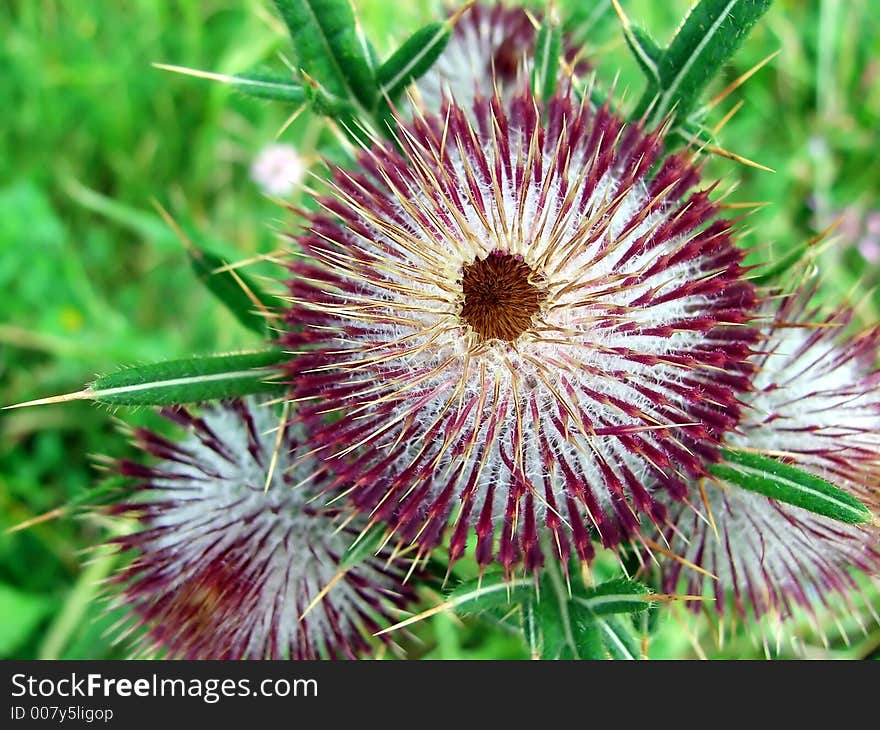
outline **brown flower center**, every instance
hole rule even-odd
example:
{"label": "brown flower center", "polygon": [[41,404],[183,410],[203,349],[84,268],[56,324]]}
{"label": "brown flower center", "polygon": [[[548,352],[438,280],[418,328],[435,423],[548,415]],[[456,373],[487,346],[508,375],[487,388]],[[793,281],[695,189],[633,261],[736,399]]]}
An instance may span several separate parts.
{"label": "brown flower center", "polygon": [[485,340],[494,339],[513,341],[532,326],[533,317],[538,311],[547,294],[536,283],[537,278],[534,271],[519,257],[507,253],[493,252],[483,259],[464,266],[462,270],[462,286],[464,299],[460,316],[462,321],[469,325],[475,333]]}

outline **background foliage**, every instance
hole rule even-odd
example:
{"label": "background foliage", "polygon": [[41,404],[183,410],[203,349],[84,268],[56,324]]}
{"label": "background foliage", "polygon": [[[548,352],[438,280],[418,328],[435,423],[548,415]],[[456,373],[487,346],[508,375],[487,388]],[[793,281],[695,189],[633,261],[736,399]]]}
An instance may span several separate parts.
{"label": "background foliage", "polygon": [[[288,50],[285,29],[264,0],[169,1],[9,0],[0,6],[0,106],[4,109],[0,159],[0,405],[78,389],[96,375],[126,365],[257,345],[260,339],[229,315],[194,278],[181,245],[150,204],[154,198],[211,242],[212,248],[235,261],[278,248],[283,212],[250,182],[247,169],[260,148],[271,142],[287,117],[283,107],[238,95],[227,87],[157,70],[154,61],[233,74],[263,63],[281,68],[277,54]],[[875,239],[879,259],[880,221],[878,142],[880,123],[880,19],[871,0],[778,0],[712,88],[715,92],[776,50],[781,53],[711,113],[716,122],[740,99],[744,106],[720,133],[723,147],[775,170],[774,174],[721,159],[710,160],[708,172],[738,185],[729,200],[768,202],[744,223],[754,231],[744,240],[762,258],[780,258],[844,215],[836,238],[820,246],[815,258],[823,276],[822,296],[834,302],[852,296],[864,321],[880,319],[880,266],[869,243]],[[0,535],[0,658],[111,658],[125,655],[125,644],[114,646],[107,631],[114,619],[95,598],[100,580],[112,572],[115,558],[95,549],[108,530],[97,518],[80,516],[44,522],[27,530]],[[107,409],[76,403],[0,414],[0,532],[78,497],[99,478],[88,454],[123,455],[128,448]],[[442,613],[414,627],[414,637],[401,639],[406,655],[436,658],[510,658],[528,655],[518,639],[482,619],[460,621]],[[676,610],[667,616],[650,648],[652,656],[716,655],[738,657],[764,654],[760,632],[731,631],[719,648],[709,627]],[[590,34],[588,56],[606,85],[616,76],[630,108],[638,101],[644,83],[611,10]],[[437,4],[422,0],[390,6],[385,0],[356,0],[355,5],[369,35],[385,55],[419,26],[437,18]],[[792,625],[812,655],[876,656],[880,634],[875,621],[860,632],[858,614],[842,621],[848,644],[832,622],[821,616]],[[629,18],[665,44],[688,7],[688,1],[621,0]],[[281,137],[313,162],[336,144],[321,120],[304,114]],[[126,422],[154,422],[149,412],[124,412]],[[777,638],[768,628],[767,646]]]}

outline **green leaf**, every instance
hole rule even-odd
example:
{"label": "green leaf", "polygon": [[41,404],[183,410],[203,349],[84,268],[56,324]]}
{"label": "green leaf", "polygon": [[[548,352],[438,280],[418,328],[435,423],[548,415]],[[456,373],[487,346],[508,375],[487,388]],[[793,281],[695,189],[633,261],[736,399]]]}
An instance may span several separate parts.
{"label": "green leaf", "polygon": [[277,349],[246,353],[214,355],[162,362],[138,367],[131,367],[98,378],[87,388],[90,398],[104,404],[133,406],[146,405],[169,405],[235,397],[278,390],[279,384],[267,381],[274,371],[266,369],[284,360],[287,356]]}
{"label": "green leaf", "polygon": [[587,609],[597,615],[605,615],[621,613],[640,613],[648,610],[650,606],[650,591],[644,584],[622,578],[608,581],[598,586],[573,595],[571,600],[580,606]]}
{"label": "green leaf", "polygon": [[603,645],[612,659],[621,660],[641,660],[642,652],[640,643],[633,630],[631,625],[615,616],[596,617],[595,623]]}
{"label": "green leaf", "polygon": [[267,334],[269,322],[266,316],[259,312],[259,308],[270,311],[278,305],[273,297],[263,292],[253,279],[244,273],[225,268],[226,262],[213,252],[192,244],[187,249],[191,267],[196,275],[216,298],[226,306],[244,326],[262,336]]}
{"label": "green leaf", "polygon": [[269,70],[255,70],[235,75],[223,74],[174,65],[155,63],[155,67],[160,69],[198,78],[207,79],[231,86],[240,92],[256,97],[292,103],[302,103],[306,98],[305,91],[301,83],[295,82],[290,74],[285,75]]}
{"label": "green leaf", "polygon": [[316,80],[304,73],[306,84],[305,90],[307,98],[311,105],[313,111],[317,114],[333,118],[353,141],[368,144],[370,143],[369,136],[362,121],[363,117],[354,103],[345,98],[334,95]]}
{"label": "green leaf", "polygon": [[605,20],[614,15],[610,11],[612,6],[610,0],[562,0],[563,32],[579,41],[588,40],[599,34],[594,33]]}
{"label": "green leaf", "polygon": [[535,608],[541,635],[542,659],[576,659],[587,660],[606,659],[607,657],[598,627],[597,614],[580,600],[590,593],[579,582],[571,586],[571,593],[568,585],[564,583],[558,565],[547,565],[541,581],[542,593],[538,604]]}
{"label": "green leaf", "polygon": [[531,606],[539,629],[538,651],[541,659],[583,659],[602,658],[602,646],[594,615],[569,601],[566,594],[542,596],[541,600]]}
{"label": "green leaf", "polygon": [[726,463],[711,465],[708,470],[715,476],[748,491],[754,492],[849,524],[864,524],[872,521],[872,514],[861,502],[847,492],[822,479],[776,459],[748,452],[727,449],[723,453]]}
{"label": "green leaf", "polygon": [[231,77],[231,83],[236,90],[254,97],[296,104],[300,104],[306,100],[306,94],[303,85],[295,82],[288,76],[271,71],[257,70],[242,74],[238,74]]}
{"label": "green leaf", "polygon": [[534,93],[540,98],[549,99],[555,91],[559,74],[559,62],[562,45],[561,29],[558,22],[553,13],[549,13],[539,29],[536,41],[534,61],[531,82]]}
{"label": "green leaf", "polygon": [[449,23],[437,22],[422,27],[410,36],[381,66],[377,72],[377,78],[380,88],[380,95],[389,99],[393,103],[407,86],[427,72],[440,56],[448,43],[451,33]]}
{"label": "green leaf", "polygon": [[624,25],[624,37],[637,62],[648,79],[658,84],[660,83],[660,66],[664,52],[646,32],[637,26]]}
{"label": "green leaf", "polygon": [[55,602],[46,596],[24,592],[12,586],[0,583],[0,658],[7,658],[28,640],[51,611]]}
{"label": "green leaf", "polygon": [[9,409],[79,400],[92,400],[102,404],[117,406],[159,406],[201,402],[283,390],[284,386],[273,379],[280,371],[272,368],[290,356],[277,349],[259,351],[202,356],[125,368],[117,372],[101,376],[82,391],[30,401],[5,407]]}
{"label": "green leaf", "polygon": [[[443,605],[461,614],[487,611],[494,614],[509,613],[511,608],[519,606],[523,630],[533,655],[545,659],[604,659],[611,655],[625,655],[626,647],[639,654],[638,641],[626,638],[614,614],[646,615],[651,605],[649,588],[639,583],[624,579],[613,579],[591,589],[576,580],[570,587],[564,579],[558,565],[548,564],[541,575],[537,591],[533,579],[523,578],[507,582],[503,574],[493,574],[460,586]],[[615,619],[604,628],[600,620]],[[620,635],[615,642],[609,632]],[[608,647],[609,642],[615,645],[613,649]],[[615,646],[623,641],[623,648]]]}
{"label": "green leaf", "polygon": [[[638,105],[634,116],[639,117],[654,103],[649,126],[656,125],[674,109],[676,118],[686,118],[695,106],[704,87],[731,57],[757,21],[768,9],[772,0],[700,0],[692,9],[682,24],[672,42],[659,59],[656,78],[649,77],[648,87]],[[638,43],[644,43],[646,36],[639,37],[632,33]]]}
{"label": "green leaf", "polygon": [[376,99],[377,86],[368,56],[368,47],[358,29],[354,12],[350,0],[274,0],[276,5],[290,32],[300,68],[324,87],[330,95],[346,100],[355,100],[368,109],[372,109]]}

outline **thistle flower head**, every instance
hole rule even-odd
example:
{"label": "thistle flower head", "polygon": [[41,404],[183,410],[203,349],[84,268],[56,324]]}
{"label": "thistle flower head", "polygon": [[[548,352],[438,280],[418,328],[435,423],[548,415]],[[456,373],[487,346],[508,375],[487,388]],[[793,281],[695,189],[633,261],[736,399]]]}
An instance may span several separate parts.
{"label": "thistle flower head", "polygon": [[[435,64],[416,84],[418,96],[426,109],[435,113],[440,110],[444,99],[455,99],[457,104],[467,110],[471,109],[475,98],[491,99],[497,89],[502,99],[506,101],[527,89],[538,32],[535,23],[541,21],[540,13],[498,2],[493,4],[476,3],[465,10],[456,21],[450,40]],[[563,54],[572,72],[584,73],[589,69],[577,47],[564,38]]]}
{"label": "thistle flower head", "polygon": [[754,290],[741,280],[740,254],[731,243],[729,223],[713,219],[716,209],[706,190],[686,195],[698,172],[683,157],[670,157],[650,175],[663,143],[661,137],[560,95],[541,108],[525,93],[504,106],[498,98],[477,101],[468,113],[458,106],[399,127],[403,155],[381,142],[360,156],[360,171],[336,170],[334,188],[297,242],[301,253],[293,267],[286,347],[299,354],[289,362],[300,417],[312,432],[311,443],[351,486],[352,501],[374,520],[385,520],[401,541],[428,550],[439,542],[450,516],[455,524],[449,543],[450,561],[462,555],[469,532],[475,533],[477,561],[537,569],[544,559],[544,540],[567,566],[572,547],[581,559],[590,559],[595,536],[609,546],[634,533],[642,518],[663,519],[651,488],[683,498],[687,481],[714,457],[721,434],[738,422],[737,392],[747,386],[751,331],[746,325]]}
{"label": "thistle flower head", "polygon": [[[740,429],[728,436],[731,447],[744,447],[775,456],[851,492],[876,513],[880,507],[880,372],[877,368],[879,329],[853,337],[846,334],[853,312],[842,309],[820,320],[806,309],[809,293],[786,298],[771,315],[772,324],[766,328],[760,355],[755,355],[756,375]],[[715,590],[717,609],[723,612],[728,593],[732,591],[737,612],[745,616],[750,608],[758,616],[770,611],[786,617],[795,605],[811,606],[831,592],[844,594],[857,587],[849,570],[880,573],[880,532],[876,527],[848,525],[723,483],[705,483],[702,498],[708,516],[701,518],[676,506],[672,511],[672,550],[718,577],[716,581],[688,571],[689,592]],[[664,582],[673,590],[683,570],[679,562],[665,565]]]}
{"label": "thistle flower head", "polygon": [[202,659],[352,657],[369,647],[366,638],[412,595],[402,584],[404,571],[399,560],[388,562],[388,555],[371,556],[350,566],[340,564],[357,534],[357,524],[340,527],[336,512],[314,501],[326,476],[315,460],[303,459],[291,469],[291,460],[303,449],[299,440],[286,434],[267,488],[278,421],[271,409],[250,401],[229,401],[205,409],[200,416],[178,407],[163,414],[190,430],[179,444],[145,429],[134,432],[138,446],[161,461],[153,466],[127,461],[119,463],[121,474],[142,480],[131,500],[116,507],[118,512],[138,516],[140,529],[116,540],[123,548],[135,551],[138,557],[116,577],[122,588],[118,600],[129,609],[133,627],[146,626],[145,647],[179,658]]}

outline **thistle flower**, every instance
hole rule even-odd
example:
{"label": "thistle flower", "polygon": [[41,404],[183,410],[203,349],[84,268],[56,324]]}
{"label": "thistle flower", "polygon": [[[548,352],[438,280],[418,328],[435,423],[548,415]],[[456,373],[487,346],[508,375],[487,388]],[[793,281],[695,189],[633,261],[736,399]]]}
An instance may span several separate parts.
{"label": "thistle flower", "polygon": [[[729,436],[729,445],[746,447],[776,456],[851,492],[876,513],[880,505],[880,372],[877,368],[879,328],[851,338],[846,333],[853,312],[842,309],[813,325],[816,315],[806,310],[809,294],[786,297],[772,318],[761,354],[755,357],[756,377],[740,429]],[[795,605],[808,606],[832,593],[845,594],[857,586],[849,570],[880,573],[880,532],[876,527],[852,526],[722,483],[707,482],[703,487],[704,503],[715,529],[693,513],[675,506],[671,515],[673,551],[717,576],[717,581],[687,570],[689,592],[715,591],[717,611],[723,612],[728,591],[733,593],[735,609],[745,617],[749,605],[757,617],[771,610],[785,618]],[[664,583],[671,591],[677,584],[683,569],[679,562],[664,563]]]}
{"label": "thistle flower", "polygon": [[[418,98],[427,110],[438,113],[444,99],[452,98],[464,109],[470,110],[476,97],[491,99],[497,89],[502,99],[506,101],[527,89],[538,32],[534,22],[541,22],[541,14],[535,10],[531,13],[522,7],[510,7],[500,2],[491,5],[475,4],[466,9],[457,20],[447,46],[434,65],[416,84]],[[580,57],[580,50],[565,37],[563,54],[573,73],[584,74],[590,66]]]}
{"label": "thistle flower", "polygon": [[324,212],[311,215],[309,230],[296,238],[301,253],[294,266],[285,347],[298,354],[289,364],[300,418],[311,431],[310,445],[334,466],[358,508],[425,552],[439,543],[452,512],[456,512],[449,548],[450,564],[462,555],[470,529],[476,533],[476,560],[536,570],[543,564],[544,540],[567,566],[572,544],[581,560],[593,556],[593,536],[610,546],[635,533],[642,518],[658,522],[664,515],[647,484],[678,499],[686,496],[688,479],[701,475],[722,437],[738,420],[737,392],[746,387],[752,330],[744,325],[756,295],[742,279],[741,255],[731,243],[729,222],[718,220],[707,190],[684,195],[698,180],[697,170],[682,156],[671,156],[650,176],[662,146],[661,134],[627,126],[604,108],[595,111],[559,95],[542,108],[526,93],[504,107],[499,100],[476,100],[472,115],[453,104],[438,115],[399,125],[404,156],[382,142],[360,155],[360,171],[334,170],[334,193],[320,200]]}
{"label": "thistle flower", "polygon": [[119,601],[129,608],[134,627],[147,626],[144,644],[176,658],[203,659],[352,657],[369,647],[364,634],[372,632],[411,597],[411,590],[402,585],[404,574],[400,559],[388,563],[388,555],[371,556],[343,570],[342,560],[358,532],[356,524],[339,526],[336,512],[314,502],[326,470],[310,458],[291,463],[302,448],[298,440],[286,435],[266,489],[278,423],[271,410],[248,399],[207,407],[200,417],[181,407],[162,411],[165,416],[190,430],[179,444],[144,429],[135,430],[135,442],[146,452],[162,460],[153,467],[125,460],[118,465],[121,474],[143,480],[132,499],[115,510],[139,518],[140,529],[116,540],[124,549],[137,551],[138,557],[116,577],[122,588]]}
{"label": "thistle flower", "polygon": [[250,170],[251,178],[264,193],[275,196],[286,196],[293,192],[300,184],[304,176],[306,167],[299,153],[293,146],[286,144],[272,144],[262,149],[254,160]]}

